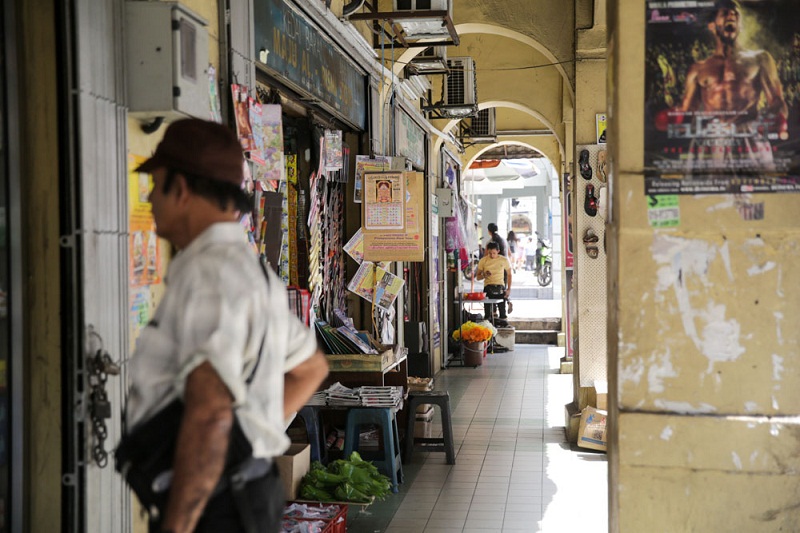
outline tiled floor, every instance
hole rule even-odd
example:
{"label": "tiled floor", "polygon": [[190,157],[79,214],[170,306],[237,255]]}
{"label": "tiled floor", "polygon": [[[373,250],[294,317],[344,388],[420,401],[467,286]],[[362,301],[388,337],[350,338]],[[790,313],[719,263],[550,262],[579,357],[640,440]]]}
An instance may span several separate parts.
{"label": "tiled floor", "polygon": [[[400,492],[363,510],[351,506],[348,519],[348,533],[546,532],[559,533],[578,531],[591,533],[607,531],[607,464],[605,455],[580,448],[570,449],[564,434],[564,405],[572,401],[572,376],[558,374],[559,359],[564,349],[518,344],[515,351],[503,354],[490,354],[479,368],[452,367],[436,375],[435,388],[450,391],[457,457],[455,466],[446,465],[444,453],[415,453],[412,462],[404,466],[405,476]],[[438,415],[434,420],[434,434],[440,428]]]}

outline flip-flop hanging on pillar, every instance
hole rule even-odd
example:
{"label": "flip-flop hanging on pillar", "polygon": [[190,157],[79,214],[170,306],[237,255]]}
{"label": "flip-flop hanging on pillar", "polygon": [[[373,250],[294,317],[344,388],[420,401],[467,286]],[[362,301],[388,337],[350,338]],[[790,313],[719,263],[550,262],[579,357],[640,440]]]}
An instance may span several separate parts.
{"label": "flip-flop hanging on pillar", "polygon": [[589,162],[589,151],[585,149],[580,152],[579,161],[579,168],[581,176],[586,180],[590,180],[592,177],[592,170],[591,166]]}
{"label": "flip-flop hanging on pillar", "polygon": [[606,185],[601,185],[598,189],[597,194],[598,214],[602,220],[606,220],[607,216],[608,208],[608,198],[607,189]]}
{"label": "flip-flop hanging on pillar", "polygon": [[599,249],[597,244],[600,238],[597,236],[592,228],[587,228],[587,229],[583,238],[583,241],[585,245],[587,254],[591,259],[597,258],[599,254]]}
{"label": "flip-flop hanging on pillar", "polygon": [[587,215],[593,217],[597,215],[598,206],[597,201],[594,195],[595,190],[593,184],[587,184],[586,187],[584,209]]}
{"label": "flip-flop hanging on pillar", "polygon": [[605,150],[598,152],[598,178],[602,183],[606,183],[607,179],[607,154]]}

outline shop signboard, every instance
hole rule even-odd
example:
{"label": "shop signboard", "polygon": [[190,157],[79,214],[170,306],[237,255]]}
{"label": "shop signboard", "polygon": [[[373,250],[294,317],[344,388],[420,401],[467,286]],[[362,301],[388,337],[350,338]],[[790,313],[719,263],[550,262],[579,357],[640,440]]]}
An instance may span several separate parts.
{"label": "shop signboard", "polygon": [[404,156],[410,160],[414,168],[420,170],[424,170],[425,164],[425,138],[424,131],[411,117],[408,113],[398,108],[395,116],[396,132],[396,151],[397,155]]}
{"label": "shop signboard", "polygon": [[333,42],[294,5],[286,0],[260,0],[254,3],[256,63],[270,74],[280,76],[290,87],[308,95],[344,118],[352,125],[361,130],[365,129],[367,80],[365,74],[354,65]]}
{"label": "shop signboard", "polygon": [[795,29],[796,0],[762,0],[755,2],[730,2],[666,0],[645,2],[646,20],[645,75],[645,165],[647,194],[683,194],[773,192],[800,192],[800,38]]}

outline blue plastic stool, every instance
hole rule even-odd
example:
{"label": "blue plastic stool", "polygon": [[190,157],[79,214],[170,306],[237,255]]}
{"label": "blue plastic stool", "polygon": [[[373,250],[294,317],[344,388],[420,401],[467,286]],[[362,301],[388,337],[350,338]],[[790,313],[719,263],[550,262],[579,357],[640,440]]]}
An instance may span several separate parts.
{"label": "blue plastic stool", "polygon": [[383,453],[376,458],[362,455],[365,460],[371,460],[379,471],[391,479],[393,492],[397,493],[399,489],[398,484],[403,482],[402,462],[400,456],[400,443],[397,422],[394,409],[390,408],[350,408],[347,417],[344,454],[346,459],[354,450],[358,452],[359,444],[360,429],[361,425],[374,424],[380,426],[383,444]]}
{"label": "blue plastic stool", "polygon": [[321,427],[317,407],[306,405],[297,414],[304,422],[310,446],[310,455],[311,461],[318,461],[323,462],[324,453],[326,450],[322,440],[322,433],[320,430]]}

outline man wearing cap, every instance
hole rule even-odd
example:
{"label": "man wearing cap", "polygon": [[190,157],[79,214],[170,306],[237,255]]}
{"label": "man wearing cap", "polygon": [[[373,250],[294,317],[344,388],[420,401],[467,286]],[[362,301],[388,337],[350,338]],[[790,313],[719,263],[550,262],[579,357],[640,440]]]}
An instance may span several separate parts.
{"label": "man wearing cap", "polygon": [[[166,507],[151,517],[151,531],[191,532],[278,531],[285,498],[272,458],[282,454],[290,445],[285,433],[285,420],[302,407],[327,375],[327,362],[317,347],[314,335],[289,310],[284,286],[276,275],[258,263],[238,218],[251,207],[243,187],[243,154],[236,135],[223,125],[196,119],[184,119],[171,124],[153,156],[137,170],[153,174],[153,187],[150,197],[157,235],[169,241],[178,251],[169,266],[165,296],[147,327],[142,331],[130,363],[131,388],[126,409],[126,424],[131,432],[177,398],[182,399],[183,407]],[[244,485],[232,483],[220,485],[233,426],[240,427],[252,450],[252,462],[260,467],[248,470]]]}

